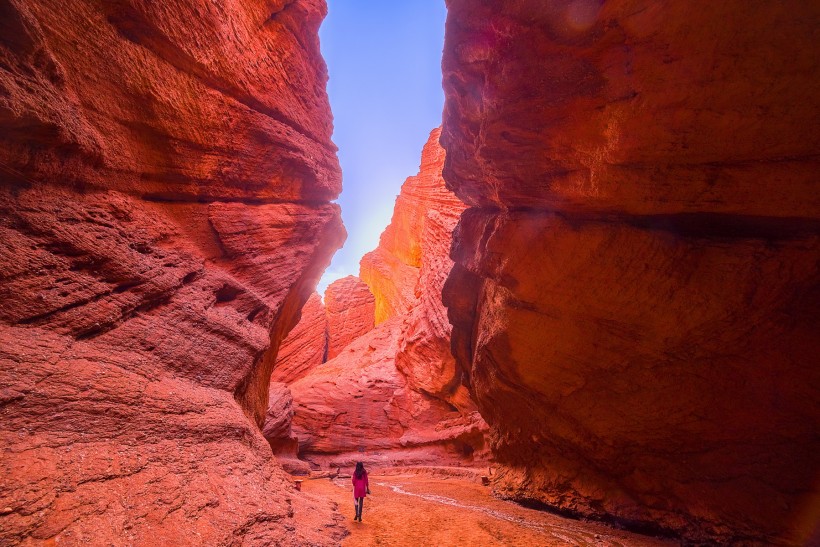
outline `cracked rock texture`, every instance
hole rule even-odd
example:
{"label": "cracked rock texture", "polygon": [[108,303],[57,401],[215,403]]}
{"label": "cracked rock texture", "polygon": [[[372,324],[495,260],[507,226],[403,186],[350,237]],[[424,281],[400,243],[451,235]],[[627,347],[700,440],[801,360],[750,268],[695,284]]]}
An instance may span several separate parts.
{"label": "cracked rock texture", "polygon": [[795,544],[818,541],[817,453],[820,333],[818,146],[816,134],[820,88],[816,39],[817,5],[801,2],[754,4],[733,2],[690,4],[670,1],[450,1],[443,64],[446,99],[442,143],[447,152],[444,174],[448,186],[468,205],[453,238],[454,267],[444,288],[457,364],[469,373],[470,391],[490,427],[493,453],[503,467],[494,488],[503,496],[700,540]]}
{"label": "cracked rock texture", "polygon": [[[293,432],[299,439],[299,455],[315,466],[349,466],[360,459],[376,466],[425,464],[430,465],[479,464],[488,458],[484,437],[486,427],[461,380],[461,374],[450,351],[450,329],[440,292],[452,264],[448,256],[452,231],[465,205],[445,188],[441,172],[445,155],[438,142],[441,130],[434,129],[424,147],[419,174],[406,180],[396,201],[393,218],[381,237],[379,247],[362,259],[362,274],[374,296],[376,313],[390,311],[377,326],[360,335],[327,362],[312,369],[290,385],[294,407]],[[334,337],[333,316],[334,294],[357,295],[359,280],[351,276],[329,286],[326,294],[331,344]],[[348,297],[348,315],[359,318],[365,309],[372,319],[374,298]],[[395,275],[390,272],[398,263],[402,273]]]}
{"label": "cracked rock texture", "polygon": [[[340,191],[340,172],[330,138],[331,118],[325,93],[326,71],[319,53],[317,31],[326,6],[317,0],[275,1],[62,2],[8,0],[0,6],[0,378],[0,545],[58,544],[213,545],[326,544],[339,540],[330,508],[293,493],[259,429],[268,409],[268,384],[277,350],[344,235],[337,206],[329,203]],[[303,523],[327,514],[327,522]]]}

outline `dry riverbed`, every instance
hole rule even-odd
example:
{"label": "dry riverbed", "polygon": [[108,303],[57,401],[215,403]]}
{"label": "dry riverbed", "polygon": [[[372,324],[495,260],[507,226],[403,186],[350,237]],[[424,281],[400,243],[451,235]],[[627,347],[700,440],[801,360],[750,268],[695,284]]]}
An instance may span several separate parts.
{"label": "dry riverbed", "polygon": [[337,502],[345,519],[341,524],[350,532],[341,544],[346,547],[379,545],[390,546],[430,545],[445,546],[531,546],[576,545],[642,547],[675,545],[668,541],[618,530],[599,524],[569,519],[493,498],[488,488],[466,478],[417,475],[371,476],[371,494],[365,501],[362,523],[353,521],[354,511],[350,478],[308,480],[303,483],[303,491]]}

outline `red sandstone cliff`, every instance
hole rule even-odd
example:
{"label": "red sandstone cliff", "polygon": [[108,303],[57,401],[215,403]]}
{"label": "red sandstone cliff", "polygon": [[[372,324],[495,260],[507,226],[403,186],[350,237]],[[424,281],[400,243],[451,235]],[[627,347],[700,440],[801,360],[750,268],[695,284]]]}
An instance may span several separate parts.
{"label": "red sandstone cliff", "polygon": [[355,276],[348,276],[330,284],[325,291],[326,307],[317,293],[312,294],[303,308],[299,322],[281,343],[271,377],[268,408],[262,432],[278,459],[288,471],[301,474],[310,471],[306,463],[297,461],[298,442],[290,427],[294,413],[292,394],[288,386],[304,376],[314,375],[313,369],[332,358],[352,342],[371,330],[374,325],[374,299],[368,287]]}
{"label": "red sandstone cliff", "polygon": [[336,356],[344,347],[373,328],[374,324],[374,298],[368,287],[355,276],[348,276],[330,284],[325,291],[325,304],[315,291],[302,309],[300,320],[281,343],[271,378],[271,382],[291,383],[304,376],[311,369]]}
{"label": "red sandstone cliff", "polygon": [[[452,264],[448,255],[452,230],[465,206],[445,188],[441,172],[445,156],[438,142],[440,131],[435,129],[424,147],[419,175],[407,179],[397,199],[391,224],[385,229],[377,249],[362,259],[362,273],[375,297],[377,315],[380,309],[389,316],[374,328],[345,347],[339,354],[290,385],[294,411],[293,432],[300,440],[300,455],[318,465],[346,465],[361,459],[377,465],[413,464],[446,465],[483,461],[486,455],[483,433],[486,427],[461,383],[461,375],[450,352],[450,328],[441,299],[441,288]],[[360,305],[351,300],[347,313],[355,317],[363,307],[373,314],[372,300]],[[330,311],[332,299],[326,298]]]}
{"label": "red sandstone cliff", "polygon": [[428,395],[414,386],[396,367],[396,356],[403,333],[403,320],[398,317],[387,321],[350,344],[339,356],[314,369],[307,375],[289,386],[293,396],[294,406],[293,433],[299,440],[300,456],[315,465],[330,467],[349,467],[359,460],[377,466],[412,465],[452,465],[472,461],[474,452],[483,449],[483,422],[476,412],[462,414],[444,401]]}
{"label": "red sandstone cliff", "polygon": [[406,316],[400,350],[396,357],[396,365],[415,387],[464,408],[474,408],[462,383],[462,374],[456,365],[450,349],[451,326],[441,297],[444,283],[453,265],[449,255],[453,231],[466,206],[451,191],[447,190],[441,173],[444,165],[445,154],[439,143],[440,132],[440,127],[432,132],[423,153],[419,176],[409,178],[402,187],[392,221],[381,240],[395,249],[405,248],[406,256],[414,256],[413,263],[416,267],[413,305]]}
{"label": "red sandstone cliff", "polygon": [[313,292],[301,311],[301,316],[299,321],[282,342],[279,349],[271,378],[271,383],[290,383],[305,375],[312,368],[326,361],[327,353],[328,323],[325,307],[318,293]]}
{"label": "red sandstone cliff", "polygon": [[324,89],[326,78],[316,32],[325,8],[319,0],[208,3],[195,0],[84,2],[12,1],[0,4],[0,234],[0,413],[0,543],[185,545],[333,543],[335,533],[294,525],[294,520],[317,511],[305,498],[292,496],[257,426],[264,421],[271,368],[277,348],[344,235],[337,206],[328,203],[340,190],[340,173],[330,138],[331,118]]}
{"label": "red sandstone cliff", "polygon": [[798,2],[761,4],[621,1],[531,2],[450,0],[443,65],[446,102],[442,142],[448,153],[444,173],[449,188],[470,205],[456,230],[452,255],[456,263],[443,292],[453,326],[453,351],[468,375],[473,396],[491,427],[494,456],[507,467],[495,485],[501,495],[697,538],[801,544],[818,521],[817,469],[820,377],[819,270],[820,195],[817,190],[818,59],[815,46],[816,6]]}
{"label": "red sandstone cliff", "polygon": [[330,283],[325,292],[325,301],[328,324],[327,358],[332,359],[354,340],[370,331],[374,325],[375,299],[368,286],[355,276],[348,276]]}
{"label": "red sandstone cliff", "polygon": [[420,168],[418,175],[407,178],[396,201],[393,216],[390,223],[381,235],[378,247],[363,257],[360,266],[360,277],[370,288],[376,299],[376,324],[408,311],[415,305],[418,298],[416,293],[423,256],[423,246],[428,237],[435,239],[444,238],[449,246],[449,235],[451,231],[431,229],[430,224],[437,222],[427,212],[457,218],[464,208],[464,204],[444,187],[441,171],[444,164],[444,151],[437,142],[441,131],[437,128],[432,133],[422,152]]}

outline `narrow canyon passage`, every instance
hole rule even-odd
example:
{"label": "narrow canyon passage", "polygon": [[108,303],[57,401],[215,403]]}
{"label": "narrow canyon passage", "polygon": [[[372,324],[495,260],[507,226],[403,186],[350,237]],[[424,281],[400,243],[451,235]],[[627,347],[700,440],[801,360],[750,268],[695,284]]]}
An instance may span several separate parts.
{"label": "narrow canyon passage", "polygon": [[[411,154],[421,159],[396,196],[392,218],[355,270],[317,290],[346,234],[341,215],[342,176],[318,32],[328,10],[325,0],[0,0],[0,545],[258,547],[273,545],[687,545],[820,546],[820,157],[820,3],[795,0],[777,2],[641,0],[447,0],[443,47],[435,62],[445,102]],[[361,461],[373,477],[362,523],[352,523],[349,472]],[[386,180],[344,180],[373,190]],[[670,541],[607,527],[652,531]]]}
{"label": "narrow canyon passage", "polygon": [[487,428],[463,383],[449,348],[450,327],[441,298],[442,287],[453,262],[448,257],[452,232],[465,206],[446,188],[442,174],[446,154],[439,144],[440,128],[432,130],[421,154],[419,173],[403,182],[390,223],[381,235],[379,246],[361,259],[360,276],[348,276],[329,284],[322,298],[314,292],[303,310],[301,320],[281,344],[271,379],[268,414],[263,432],[287,470],[301,473],[352,467],[358,461],[377,467],[401,465],[484,465],[490,457],[484,435]]}

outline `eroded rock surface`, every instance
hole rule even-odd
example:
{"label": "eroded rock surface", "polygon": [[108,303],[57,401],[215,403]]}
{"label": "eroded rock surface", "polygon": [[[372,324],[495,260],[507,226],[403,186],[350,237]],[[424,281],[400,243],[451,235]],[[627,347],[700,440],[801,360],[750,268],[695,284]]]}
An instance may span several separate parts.
{"label": "eroded rock surface", "polygon": [[0,544],[18,544],[248,545],[334,543],[333,521],[301,527],[295,521],[320,509],[305,497],[294,497],[258,428],[266,417],[269,378],[277,349],[344,234],[337,206],[327,203],[340,192],[340,174],[330,136],[331,122],[316,31],[325,11],[323,1],[202,3],[196,0],[92,2],[4,2],[0,38],[0,231],[3,242],[0,258]]}
{"label": "eroded rock surface", "polygon": [[[433,130],[423,152],[419,175],[407,179],[396,202],[392,222],[382,235],[379,247],[362,259],[362,275],[374,293],[377,317],[380,309],[386,314],[380,324],[342,349],[336,356],[290,385],[294,403],[293,431],[299,439],[301,456],[319,466],[347,466],[360,459],[375,465],[455,465],[486,461],[487,453],[484,438],[485,425],[461,382],[461,374],[450,352],[450,328],[441,299],[441,288],[452,263],[448,256],[452,231],[464,206],[453,194],[445,189],[441,171],[445,157],[438,142],[440,130]],[[364,306],[351,302],[355,307],[349,314],[359,315]],[[390,274],[394,265],[400,264],[400,274]],[[333,299],[326,296],[329,311]],[[380,259],[390,257],[386,265]]]}
{"label": "eroded rock surface", "polygon": [[301,456],[311,463],[325,467],[348,467],[360,460],[372,465],[446,465],[471,460],[474,450],[483,448],[483,422],[477,413],[460,413],[444,401],[425,394],[413,386],[398,370],[395,362],[403,332],[403,319],[396,316],[351,343],[339,356],[311,370],[309,374],[290,385],[294,401],[293,431],[299,439]]}
{"label": "eroded rock surface", "polygon": [[[292,430],[292,420],[294,415],[293,398],[289,385],[310,374],[312,378],[323,373],[314,370],[354,341],[372,329],[374,324],[374,299],[368,287],[355,276],[348,276],[331,284],[325,291],[326,307],[319,295],[314,292],[302,310],[301,319],[281,344],[271,377],[268,408],[262,433],[268,441],[279,462],[291,473],[306,474],[311,470],[308,464],[298,459],[299,445],[298,439]],[[323,430],[316,430],[316,434],[324,434]]]}
{"label": "eroded rock surface", "polygon": [[444,165],[445,154],[439,143],[440,127],[432,132],[423,152],[420,173],[406,181],[398,198],[393,220],[382,237],[383,242],[393,241],[392,247],[405,249],[404,256],[413,256],[412,264],[417,265],[413,307],[407,315],[400,350],[396,358],[396,365],[414,386],[463,408],[472,408],[472,402],[462,384],[462,374],[456,365],[450,349],[451,326],[441,297],[444,283],[453,265],[449,255],[453,231],[466,206],[452,192],[446,189],[441,172]]}
{"label": "eroded rock surface", "polygon": [[301,319],[282,342],[279,349],[271,378],[271,383],[290,383],[305,375],[312,368],[326,361],[327,355],[328,322],[325,307],[320,296],[314,292],[301,310]]}
{"label": "eroded rock surface", "polygon": [[444,173],[449,188],[471,205],[456,230],[452,255],[456,263],[443,292],[453,327],[453,349],[461,368],[468,371],[471,392],[491,428],[494,454],[505,467],[495,486],[501,495],[695,538],[803,544],[818,521],[817,467],[820,377],[818,350],[820,195],[817,190],[818,59],[813,50],[816,7],[796,2],[752,7],[742,2],[714,3],[697,8],[674,2],[536,2],[450,0],[443,65],[446,101],[442,142],[448,153]]}
{"label": "eroded rock surface", "polygon": [[457,218],[465,205],[444,187],[441,176],[444,160],[444,151],[438,143],[440,127],[432,132],[422,152],[419,173],[406,179],[397,198],[391,222],[381,235],[378,247],[363,257],[360,266],[360,277],[370,288],[376,298],[376,324],[380,323],[392,317],[406,313],[416,304],[418,297],[416,293],[425,244],[436,245],[435,241],[444,238],[449,243],[450,231],[437,230],[430,225],[436,222],[435,214]]}
{"label": "eroded rock surface", "polygon": [[330,283],[325,292],[325,303],[328,325],[327,358],[332,359],[354,340],[365,334],[373,328],[374,324],[375,300],[367,285],[355,276],[348,276]]}

